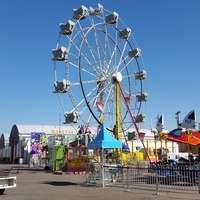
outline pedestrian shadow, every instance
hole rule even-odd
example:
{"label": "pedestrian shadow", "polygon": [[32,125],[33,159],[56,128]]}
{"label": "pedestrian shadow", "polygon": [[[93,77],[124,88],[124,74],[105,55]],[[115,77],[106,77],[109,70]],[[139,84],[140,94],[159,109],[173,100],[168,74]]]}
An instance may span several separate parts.
{"label": "pedestrian shadow", "polygon": [[59,181],[45,181],[41,183],[43,184],[47,184],[55,186],[66,186],[79,185],[76,183],[71,182]]}

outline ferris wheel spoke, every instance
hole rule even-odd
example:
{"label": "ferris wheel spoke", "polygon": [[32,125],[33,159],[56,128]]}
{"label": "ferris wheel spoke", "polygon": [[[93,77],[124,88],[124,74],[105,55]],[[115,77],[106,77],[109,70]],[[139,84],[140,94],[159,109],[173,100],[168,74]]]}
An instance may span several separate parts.
{"label": "ferris wheel spoke", "polygon": [[[110,54],[111,56],[110,47],[108,43],[107,39],[108,35],[107,37],[108,32],[107,34],[106,30],[102,29],[103,30],[99,29],[99,31],[102,31],[105,35],[105,40],[106,41],[102,42],[101,42],[99,37],[97,37],[98,43],[99,44],[98,47],[99,61],[100,59],[102,68],[104,68],[105,73],[107,73],[109,68],[109,60],[112,60]],[[105,45],[103,47],[102,43]],[[101,50],[101,54],[100,56],[100,52]],[[104,26],[103,28],[105,28]]]}
{"label": "ferris wheel spoke", "polygon": [[[89,102],[85,102],[85,101],[84,97],[83,99],[74,105],[74,107],[71,112],[75,112],[73,111],[78,110],[81,115],[88,109],[87,104],[91,104]],[[92,95],[95,90],[96,92],[96,88],[95,88],[89,93],[88,93],[86,97],[88,98]]]}
{"label": "ferris wheel spoke", "polygon": [[[115,57],[113,56],[117,57],[116,56],[117,42],[116,44],[115,42],[114,47],[111,54],[110,59],[109,63],[108,61],[108,66],[111,66],[111,64],[113,61],[114,60],[115,60],[115,62],[116,62],[116,61],[117,60],[113,58]],[[116,63],[114,65],[115,67],[116,65]]]}
{"label": "ferris wheel spoke", "polygon": [[[105,51],[104,52],[104,58],[106,58],[107,58],[107,54],[108,55],[110,56],[108,56],[110,59],[111,55],[111,53],[109,39],[108,35],[109,37],[106,26],[105,28],[105,41],[104,45],[105,43],[104,47]],[[107,66],[107,61],[108,63],[107,59],[106,60],[104,59],[104,63],[106,63]]]}
{"label": "ferris wheel spoke", "polygon": [[118,70],[121,72],[122,72],[128,68],[129,67],[129,63],[130,65],[133,59],[127,60],[130,58],[127,56],[123,58],[119,64],[120,67],[122,63],[125,63],[123,67],[120,69]]}
{"label": "ferris wheel spoke", "polygon": [[[79,25],[81,29],[82,34],[82,38],[85,42],[86,43],[88,48],[90,52],[91,57],[92,57],[95,64],[91,66],[93,66],[93,69],[95,69],[95,66],[98,66],[97,62],[95,61],[100,60],[101,60],[100,57],[99,50],[97,53],[93,50],[95,49],[91,47],[93,46],[89,44],[89,42],[85,36],[86,34],[87,36],[88,31],[90,31],[91,27],[89,30],[87,30],[85,34],[83,32],[84,28],[83,30],[80,24],[79,22]],[[95,34],[95,41],[97,42],[98,38],[97,39],[97,34]],[[95,26],[93,27],[92,25],[92,30],[93,28],[95,33],[96,31]],[[88,64],[91,65],[90,61]],[[86,56],[83,57],[86,58],[88,57]],[[100,59],[95,59],[96,57]],[[89,61],[86,59],[87,63]],[[98,43],[96,43],[96,44],[100,44]],[[98,46],[100,45],[95,45]],[[101,64],[100,66],[102,66]]]}
{"label": "ferris wheel spoke", "polygon": [[102,68],[102,65],[103,67],[100,57],[101,59],[100,53],[100,49],[101,45],[100,40],[97,33],[97,28],[96,30],[95,25],[93,17],[90,17],[90,20],[94,31],[94,36],[96,47],[97,53],[97,57],[99,61],[100,66],[98,66]]}
{"label": "ferris wheel spoke", "polygon": [[[115,43],[115,48],[118,48],[118,31],[115,31],[115,38],[114,38],[116,42]],[[115,53],[114,65],[116,66],[117,65],[118,55]],[[118,28],[118,22],[117,20],[115,27],[117,30]],[[121,54],[121,49],[119,53]],[[115,52],[117,52],[116,50]]]}
{"label": "ferris wheel spoke", "polygon": [[[86,54],[85,56],[83,52],[81,52],[81,54],[84,59],[83,61],[86,63],[91,66],[92,65],[90,61],[88,60]],[[71,38],[69,39],[71,44],[73,44],[77,51],[80,53],[80,48],[74,43],[74,39],[73,41]],[[76,57],[75,55],[74,57],[78,59],[77,55]],[[90,49],[91,49],[90,46],[88,46],[89,48]],[[83,36],[80,37],[83,39]],[[89,45],[87,41],[86,40],[87,44]],[[73,55],[72,53],[71,55]],[[92,51],[91,52],[92,54]],[[77,67],[78,69],[78,66]]]}
{"label": "ferris wheel spoke", "polygon": [[[119,69],[119,67],[120,67],[122,63],[127,63],[125,62],[128,57],[127,55],[124,55],[125,53],[127,42],[126,42],[123,49],[122,49],[118,64],[116,64],[116,68]],[[125,67],[128,67],[126,65],[128,64],[125,64]]]}
{"label": "ferris wheel spoke", "polygon": [[[100,67],[99,64],[98,65],[100,59],[99,58],[95,59],[94,55],[95,56],[93,52],[93,61],[94,59],[95,61],[93,65],[93,62],[88,60],[87,57],[87,55],[85,55],[82,53],[81,52],[81,56],[80,60],[82,64],[80,67],[82,68],[82,70],[88,73],[93,73],[91,72],[89,72],[89,70],[90,68],[90,71],[94,71],[92,72],[96,74],[97,76],[97,74],[101,75],[99,74],[103,73],[103,68]],[[86,48],[90,50],[90,54],[92,52],[91,49],[92,48],[87,46],[88,47]],[[84,64],[85,62],[85,66],[84,68]],[[83,47],[84,49],[85,47],[85,46]],[[82,57],[83,55],[83,59]]]}
{"label": "ferris wheel spoke", "polygon": [[[93,61],[94,62],[94,66],[98,66],[97,61],[98,60],[94,58],[98,57],[95,51],[94,52],[94,47],[93,49],[92,45],[90,45],[89,41],[85,38],[83,38],[88,48]],[[92,64],[90,63],[89,63],[90,65]],[[87,58],[86,56],[85,58]]]}

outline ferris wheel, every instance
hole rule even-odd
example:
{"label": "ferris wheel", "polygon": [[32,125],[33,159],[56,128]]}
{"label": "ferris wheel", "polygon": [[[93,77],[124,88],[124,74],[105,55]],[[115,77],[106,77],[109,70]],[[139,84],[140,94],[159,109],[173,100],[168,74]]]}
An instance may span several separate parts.
{"label": "ferris wheel", "polygon": [[141,51],[138,47],[130,28],[126,26],[117,13],[108,11],[100,3],[96,8],[88,8],[82,5],[79,9],[74,9],[72,13],[72,18],[65,23],[59,23],[60,31],[56,48],[52,50],[53,55],[55,79],[54,81],[55,93],[57,94],[62,107],[65,119],[64,124],[72,124],[76,123],[88,127],[97,127],[105,122],[106,127],[111,131],[120,126],[120,132],[125,131],[131,128],[134,128],[133,117],[136,123],[142,123],[145,119],[145,103],[148,98],[146,91],[146,73],[141,56]]}

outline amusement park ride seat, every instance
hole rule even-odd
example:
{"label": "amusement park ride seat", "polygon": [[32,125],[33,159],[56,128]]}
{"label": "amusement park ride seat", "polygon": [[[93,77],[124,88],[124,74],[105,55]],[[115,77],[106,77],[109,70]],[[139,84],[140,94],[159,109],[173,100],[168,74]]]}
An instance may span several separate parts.
{"label": "amusement park ride seat", "polygon": [[60,23],[60,25],[59,25],[61,30],[60,33],[61,34],[66,35],[70,35],[72,32],[75,26],[75,23],[72,21],[70,20],[69,19],[67,23]]}
{"label": "amusement park ride seat", "polygon": [[136,139],[136,132],[134,131],[130,132],[128,132],[127,139],[128,137],[128,141],[130,141]]}
{"label": "amusement park ride seat", "polygon": [[105,22],[109,24],[115,24],[117,21],[119,17],[119,15],[115,12],[114,12],[111,14],[106,16]]}
{"label": "amusement park ride seat", "polygon": [[95,8],[90,7],[90,15],[93,16],[100,15],[98,14],[102,13],[103,9],[103,6],[102,5],[98,3],[98,9],[93,9]]}
{"label": "amusement park ride seat", "polygon": [[64,93],[68,91],[70,86],[70,81],[65,79],[61,80],[63,81],[55,81],[54,83],[55,91],[52,93]]}
{"label": "amusement park ride seat", "polygon": [[122,39],[127,39],[131,34],[131,29],[129,28],[127,28],[121,31],[119,31],[119,37]]}
{"label": "amusement park ride seat", "polygon": [[135,76],[136,80],[142,80],[146,78],[146,74],[147,74],[145,70],[143,70],[139,72],[135,72]]}
{"label": "amusement park ride seat", "polygon": [[51,59],[54,61],[60,61],[67,60],[67,58],[68,52],[66,48],[62,46],[61,48],[57,49],[53,49],[52,52],[54,56],[55,57]]}
{"label": "amusement park ride seat", "polygon": [[135,119],[136,123],[139,123],[144,122],[145,118],[145,114],[140,114],[136,116],[135,115]]}
{"label": "amusement park ride seat", "polygon": [[137,97],[137,101],[139,102],[143,101],[146,102],[148,97],[148,94],[146,93],[139,93],[135,96]]}
{"label": "amusement park ride seat", "polygon": [[80,18],[80,20],[85,18],[88,13],[88,9],[84,6],[82,5],[79,9],[75,9],[73,10],[74,14],[73,18],[79,20]]}
{"label": "amusement park ride seat", "polygon": [[129,52],[129,57],[132,58],[138,58],[140,56],[141,50],[139,48],[135,48],[137,49],[131,50]]}
{"label": "amusement park ride seat", "polygon": [[67,113],[69,112],[65,112],[64,117],[65,115],[65,120],[64,124],[77,123],[78,121],[78,117],[79,119],[80,113],[78,111],[75,111],[71,112]]}

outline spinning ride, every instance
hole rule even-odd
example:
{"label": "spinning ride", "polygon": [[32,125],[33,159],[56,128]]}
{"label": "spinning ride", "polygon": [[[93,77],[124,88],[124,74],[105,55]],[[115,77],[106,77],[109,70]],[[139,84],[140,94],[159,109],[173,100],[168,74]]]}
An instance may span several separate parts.
{"label": "spinning ride", "polygon": [[146,86],[145,82],[146,74],[141,56],[141,51],[138,47],[131,30],[120,18],[118,13],[108,11],[99,3],[96,9],[90,7],[89,9],[82,5],[79,9],[74,9],[72,18],[65,23],[60,23],[60,30],[57,44],[55,49],[53,49],[53,56],[55,77],[54,84],[55,89],[54,93],[57,94],[62,107],[65,119],[64,124],[71,124],[76,123],[79,125],[84,125],[86,132],[93,127],[98,128],[104,121],[108,130],[112,131],[117,139],[121,140],[123,133],[136,128],[139,133],[137,124],[143,122],[145,118],[145,107],[143,103],[147,101],[148,96],[146,92]]}

